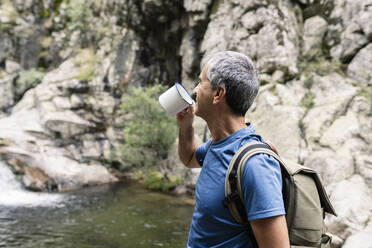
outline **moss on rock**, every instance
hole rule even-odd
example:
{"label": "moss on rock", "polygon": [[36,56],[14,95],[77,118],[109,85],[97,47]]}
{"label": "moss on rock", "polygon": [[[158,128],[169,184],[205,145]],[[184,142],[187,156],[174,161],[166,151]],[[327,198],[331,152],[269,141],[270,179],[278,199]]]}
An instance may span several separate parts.
{"label": "moss on rock", "polygon": [[168,192],[170,191],[182,183],[182,179],[175,176],[164,174],[154,168],[149,168],[138,172],[133,175],[133,179],[143,182],[145,186],[149,189],[154,190],[158,190],[164,192]]}
{"label": "moss on rock", "polygon": [[31,68],[33,69],[22,71],[20,72],[19,77],[16,81],[15,84],[15,95],[16,99],[20,99],[26,91],[38,85],[42,80],[45,74],[41,72],[34,68]]}
{"label": "moss on rock", "polygon": [[75,78],[81,81],[90,81],[93,77],[95,70],[96,58],[95,53],[93,48],[85,48],[87,49],[83,49],[79,50],[77,57],[76,55],[75,64],[78,68],[79,66],[79,74],[75,76]]}

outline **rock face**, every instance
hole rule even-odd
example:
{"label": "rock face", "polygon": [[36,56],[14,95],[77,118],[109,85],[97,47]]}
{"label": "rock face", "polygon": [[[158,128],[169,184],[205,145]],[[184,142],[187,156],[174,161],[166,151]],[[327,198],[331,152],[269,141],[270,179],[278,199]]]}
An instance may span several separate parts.
{"label": "rock face", "polygon": [[[281,155],[318,171],[335,206],[339,217],[328,217],[326,221],[330,232],[334,235],[334,247],[370,247],[372,232],[371,226],[372,210],[372,86],[371,75],[372,55],[371,0],[275,0],[221,0],[147,1],[129,0],[102,1],[70,0],[57,1],[5,0],[0,2],[0,153],[3,160],[15,173],[20,174],[23,185],[30,189],[48,191],[69,189],[82,186],[116,181],[118,162],[113,160],[112,155],[124,141],[121,132],[126,123],[120,109],[127,87],[159,84],[171,85],[180,80],[189,90],[193,88],[201,67],[209,55],[220,50],[232,50],[245,53],[256,62],[261,84],[259,95],[246,117],[263,137],[276,145]],[[176,145],[161,166],[168,173],[185,179],[184,184],[193,189],[199,171],[184,169],[177,157]],[[204,141],[209,135],[204,122],[198,118],[195,123],[197,136]]]}

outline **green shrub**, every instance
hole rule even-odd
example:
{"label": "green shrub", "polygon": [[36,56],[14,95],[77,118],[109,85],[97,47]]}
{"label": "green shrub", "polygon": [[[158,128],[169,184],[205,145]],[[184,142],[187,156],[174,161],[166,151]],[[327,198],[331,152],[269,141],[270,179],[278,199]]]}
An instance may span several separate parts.
{"label": "green shrub", "polygon": [[158,101],[158,96],[166,89],[159,85],[146,88],[129,88],[128,92],[124,97],[124,102],[122,106],[126,118],[124,131],[123,131],[125,143],[121,153],[126,164],[124,168],[131,166],[140,166],[144,167],[157,166],[159,162],[167,157],[168,151],[175,141],[177,128],[175,118],[169,115],[163,110]]}
{"label": "green shrub", "polygon": [[7,18],[9,22],[14,24],[19,16],[19,14],[15,8],[11,0],[2,0],[0,4],[0,11],[1,15],[5,17],[5,21]]}
{"label": "green shrub", "polygon": [[45,73],[39,71],[34,68],[29,70],[23,71],[21,71],[18,78],[15,83],[15,94],[17,99],[20,99],[27,90],[36,86],[41,82],[45,74]]}
{"label": "green shrub", "polygon": [[302,101],[301,106],[305,108],[310,108],[314,106],[314,102],[315,96],[313,93],[309,92],[310,93],[307,93]]}
{"label": "green shrub", "polygon": [[313,79],[313,75],[305,74],[305,78],[304,83],[305,88],[310,89],[312,86],[314,81]]}
{"label": "green shrub", "polygon": [[173,189],[177,186],[181,184],[182,180],[181,179],[174,176],[166,175],[165,175],[159,171],[155,168],[148,168],[143,171],[137,172],[133,177],[133,179],[137,180],[142,181],[147,188],[153,190],[158,190],[164,192],[168,192]]}
{"label": "green shrub", "polygon": [[300,71],[300,73],[315,73],[321,76],[325,76],[330,74],[334,72],[337,72],[338,74],[345,75],[346,65],[344,64],[340,61],[335,59],[333,60],[328,60],[324,57],[321,55],[317,55],[319,56],[312,57],[308,57],[306,56],[299,61],[298,67]]}
{"label": "green shrub", "polygon": [[95,64],[97,60],[94,50],[91,46],[90,48],[80,49],[77,51],[77,55],[75,60],[75,64],[79,69],[79,73],[74,77],[80,81],[91,81],[93,78],[95,70]]}
{"label": "green shrub", "polygon": [[92,16],[93,16],[92,11],[90,7],[90,1],[84,0],[69,0],[67,6],[67,14],[69,18],[69,24],[75,24],[79,26],[80,28],[85,29],[89,22]]}

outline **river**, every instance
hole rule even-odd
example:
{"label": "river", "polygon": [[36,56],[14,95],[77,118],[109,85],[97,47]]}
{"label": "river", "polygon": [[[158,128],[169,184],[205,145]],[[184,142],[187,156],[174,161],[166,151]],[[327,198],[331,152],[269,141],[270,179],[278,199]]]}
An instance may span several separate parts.
{"label": "river", "polygon": [[192,200],[184,196],[174,196],[146,190],[140,185],[128,182],[91,187],[69,192],[59,193],[34,193],[23,190],[14,176],[4,164],[0,162],[0,247],[44,248],[48,247],[59,248],[113,248],[156,247],[185,247],[187,240],[187,236],[193,210]]}

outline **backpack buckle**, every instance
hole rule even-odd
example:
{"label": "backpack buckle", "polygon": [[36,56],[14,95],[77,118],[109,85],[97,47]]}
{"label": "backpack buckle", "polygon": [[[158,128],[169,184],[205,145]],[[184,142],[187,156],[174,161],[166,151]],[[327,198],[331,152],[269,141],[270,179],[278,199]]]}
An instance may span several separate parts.
{"label": "backpack buckle", "polygon": [[231,203],[232,202],[233,202],[240,198],[239,194],[236,190],[235,192],[231,193],[224,198],[224,200],[222,200],[222,203],[225,208],[229,208],[228,207]]}

